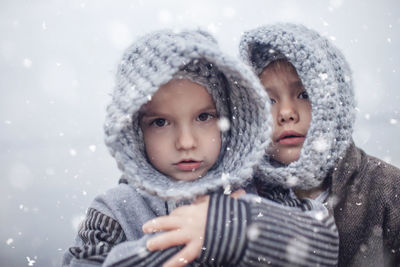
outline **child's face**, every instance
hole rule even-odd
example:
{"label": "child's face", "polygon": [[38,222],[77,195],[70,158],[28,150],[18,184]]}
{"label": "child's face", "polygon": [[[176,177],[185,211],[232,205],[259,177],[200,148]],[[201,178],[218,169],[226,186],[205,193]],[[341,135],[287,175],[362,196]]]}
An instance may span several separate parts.
{"label": "child's face", "polygon": [[220,132],[217,122],[218,121],[216,108],[211,96],[203,86],[188,80],[173,80],[162,86],[155,94],[150,101],[144,105],[142,109],[143,113],[141,121],[141,127],[144,137],[145,147],[148,159],[157,170],[171,178],[178,180],[191,181],[203,176],[213,165],[216,161],[220,152],[221,142]]}
{"label": "child's face", "polygon": [[311,121],[311,105],[308,96],[294,67],[289,62],[273,62],[266,67],[260,75],[260,79],[266,90],[271,100],[271,107],[274,123],[272,137],[272,141],[268,152],[271,158],[284,164],[288,164],[298,159]]}

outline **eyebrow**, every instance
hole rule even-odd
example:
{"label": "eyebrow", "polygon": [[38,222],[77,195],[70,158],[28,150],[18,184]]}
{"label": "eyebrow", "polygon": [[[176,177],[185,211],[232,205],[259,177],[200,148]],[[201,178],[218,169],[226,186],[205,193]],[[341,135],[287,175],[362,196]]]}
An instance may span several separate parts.
{"label": "eyebrow", "polygon": [[296,88],[300,87],[304,88],[304,86],[301,80],[300,79],[296,81],[291,83],[290,84],[291,87],[296,87]]}
{"label": "eyebrow", "polygon": [[[144,111],[141,114],[141,118],[147,117],[145,118],[154,117],[165,117],[169,115],[162,112]],[[213,111],[217,112],[217,111],[216,107],[209,105],[208,105],[203,108],[198,109],[198,111],[199,113],[209,111]]]}

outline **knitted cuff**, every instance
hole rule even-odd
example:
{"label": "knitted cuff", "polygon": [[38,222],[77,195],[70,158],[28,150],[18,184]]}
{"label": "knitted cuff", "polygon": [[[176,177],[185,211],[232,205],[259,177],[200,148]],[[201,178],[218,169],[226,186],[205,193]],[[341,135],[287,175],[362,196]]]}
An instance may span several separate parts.
{"label": "knitted cuff", "polygon": [[246,238],[246,230],[250,219],[249,208],[245,202],[236,200],[226,195],[216,194],[212,194],[210,198],[204,244],[203,250],[198,259],[200,262],[215,265],[215,264],[220,265],[225,263],[231,266],[237,264],[243,256],[247,243]]}

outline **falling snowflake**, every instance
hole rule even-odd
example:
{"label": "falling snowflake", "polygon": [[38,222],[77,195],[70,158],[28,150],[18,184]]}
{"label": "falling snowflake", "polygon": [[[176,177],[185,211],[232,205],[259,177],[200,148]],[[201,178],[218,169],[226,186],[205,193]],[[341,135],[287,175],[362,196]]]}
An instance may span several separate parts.
{"label": "falling snowflake", "polygon": [[252,198],[252,201],[255,203],[261,203],[262,200],[261,197],[256,196]]}
{"label": "falling snowflake", "polygon": [[32,259],[31,261],[30,257],[27,256],[26,258],[28,262],[28,266],[33,266],[34,265],[36,261]]}
{"label": "falling snowflake", "polygon": [[295,186],[298,182],[299,181],[298,177],[291,175],[289,175],[287,179],[287,184],[290,186]]}
{"label": "falling snowflake", "polygon": [[384,161],[388,163],[391,163],[392,160],[390,156],[384,156],[383,158],[383,162]]}
{"label": "falling snowflake", "polygon": [[321,211],[315,213],[315,218],[320,221],[322,221],[324,218],[325,217],[323,212]]}
{"label": "falling snowflake", "polygon": [[180,263],[181,262],[182,262],[186,264],[187,263],[189,262],[184,258],[180,258],[178,259]]}
{"label": "falling snowflake", "polygon": [[221,117],[218,121],[218,125],[219,129],[223,132],[228,131],[230,128],[230,124],[229,119],[225,117]]}
{"label": "falling snowflake", "polygon": [[307,258],[308,245],[307,244],[296,239],[291,239],[288,244],[286,250],[287,258],[289,262],[296,263],[296,265],[300,263],[304,262],[304,259]]}
{"label": "falling snowflake", "polygon": [[30,68],[32,66],[32,62],[29,58],[25,58],[23,61],[23,66],[26,68]]}
{"label": "falling snowflake", "polygon": [[8,238],[10,239],[7,239],[6,243],[7,245],[11,245],[14,241],[13,238]]}
{"label": "falling snowflake", "polygon": [[222,173],[221,178],[222,181],[226,182],[230,176],[230,174],[228,173]]}
{"label": "falling snowflake", "polygon": [[326,73],[320,73],[318,76],[323,80],[324,80],[328,78],[328,74]]}
{"label": "falling snowflake", "polygon": [[71,156],[76,156],[77,154],[76,150],[74,149],[70,149],[69,153],[70,153]]}
{"label": "falling snowflake", "polygon": [[96,145],[90,145],[89,148],[90,151],[95,152],[96,150]]}
{"label": "falling snowflake", "polygon": [[228,184],[224,186],[224,194],[226,195],[230,195],[232,192],[231,185]]}
{"label": "falling snowflake", "polygon": [[395,119],[390,119],[390,124],[394,125],[397,124],[397,120]]}
{"label": "falling snowflake", "polygon": [[247,236],[249,240],[256,240],[260,234],[260,230],[259,229],[256,225],[253,224],[249,226],[247,232]]}
{"label": "falling snowflake", "polygon": [[314,150],[317,152],[323,153],[324,152],[330,148],[330,144],[327,139],[323,138],[324,137],[319,137],[314,141],[312,145]]}

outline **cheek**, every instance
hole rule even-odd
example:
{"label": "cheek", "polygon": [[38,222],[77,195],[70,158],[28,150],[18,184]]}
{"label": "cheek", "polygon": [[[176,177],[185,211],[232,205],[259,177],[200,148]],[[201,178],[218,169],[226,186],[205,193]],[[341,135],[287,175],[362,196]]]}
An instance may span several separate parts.
{"label": "cheek", "polygon": [[308,103],[304,109],[304,115],[306,124],[307,122],[307,126],[308,128],[312,119],[312,110],[311,103]]}
{"label": "cheek", "polygon": [[220,152],[221,146],[221,133],[218,128],[214,134],[213,145],[214,149],[213,150],[214,157],[215,159],[215,162],[218,157]]}
{"label": "cheek", "polygon": [[203,140],[205,144],[205,149],[209,152],[209,156],[216,159],[218,156],[220,151],[221,145],[221,133],[216,123],[215,125],[213,125],[203,132],[202,136],[204,137]]}
{"label": "cheek", "polygon": [[152,160],[162,157],[163,153],[168,153],[167,148],[167,134],[156,134],[144,131],[143,135],[146,153],[148,158]]}
{"label": "cheek", "polygon": [[278,121],[277,123],[278,119],[278,109],[276,104],[272,106],[271,107],[271,113],[273,121],[273,129],[272,129],[274,132],[277,127]]}

